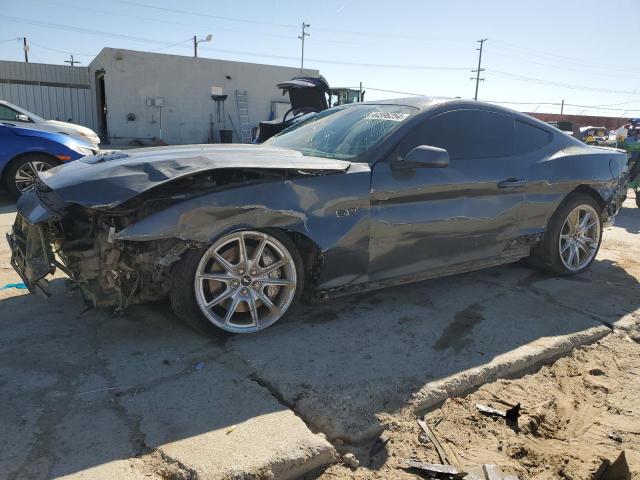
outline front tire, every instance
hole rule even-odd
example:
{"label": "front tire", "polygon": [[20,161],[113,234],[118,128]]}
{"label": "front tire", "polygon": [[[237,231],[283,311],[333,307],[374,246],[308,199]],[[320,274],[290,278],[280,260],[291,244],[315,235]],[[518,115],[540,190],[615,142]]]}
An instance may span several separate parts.
{"label": "front tire", "polygon": [[298,301],[303,290],[304,274],[301,256],[292,241],[282,232],[275,230],[244,230],[224,235],[207,248],[189,251],[172,271],[173,281],[170,297],[174,313],[192,328],[202,333],[220,333],[219,329],[233,333],[254,333],[265,329],[283,318]]}
{"label": "front tire", "polygon": [[29,154],[21,157],[10,164],[7,170],[6,179],[6,186],[10,194],[14,198],[18,198],[21,194],[31,190],[35,187],[37,178],[37,172],[44,171],[59,165],[54,159],[46,155],[38,154]]}
{"label": "front tire", "polygon": [[588,269],[598,253],[602,239],[602,222],[600,214],[600,206],[591,196],[583,194],[575,194],[570,197],[560,207],[553,216],[550,222],[549,227],[541,244],[536,247],[532,255],[533,264],[557,275],[577,275]]}

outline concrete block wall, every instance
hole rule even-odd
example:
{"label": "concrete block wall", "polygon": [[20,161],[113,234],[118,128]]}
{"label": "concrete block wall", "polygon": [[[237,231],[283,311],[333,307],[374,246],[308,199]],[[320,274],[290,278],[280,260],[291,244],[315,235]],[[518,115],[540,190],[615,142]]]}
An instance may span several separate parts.
{"label": "concrete block wall", "polygon": [[[269,119],[272,111],[272,101],[287,101],[275,85],[301,73],[298,68],[162,54],[110,48],[104,48],[89,66],[92,89],[96,92],[96,74],[104,73],[109,142],[123,144],[135,139],[149,140],[160,137],[160,115],[162,111],[162,139],[170,144],[207,143],[210,137],[210,115],[213,114],[216,134],[219,127],[214,102],[211,97],[211,86],[223,87],[223,93],[228,95],[225,105],[226,114],[230,115],[238,131],[239,127],[235,90],[247,91],[250,125],[255,126],[260,121]],[[149,105],[149,99],[163,98],[163,108]],[[229,119],[225,114],[223,125],[227,128],[233,128]],[[304,75],[319,75],[317,70],[305,69]],[[234,133],[234,142],[240,141]]]}

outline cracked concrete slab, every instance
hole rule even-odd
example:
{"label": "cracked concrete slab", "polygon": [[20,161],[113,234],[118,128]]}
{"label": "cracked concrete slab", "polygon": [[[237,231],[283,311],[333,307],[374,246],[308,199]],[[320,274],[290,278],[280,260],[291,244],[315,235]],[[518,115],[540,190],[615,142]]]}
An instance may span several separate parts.
{"label": "cracked concrete slab", "polygon": [[[433,383],[455,376],[468,388],[470,378],[462,373],[481,366],[485,368],[496,358],[515,351],[514,359],[529,355],[522,348],[544,348],[540,343],[543,338],[597,333],[603,335],[609,330],[594,319],[543,301],[535,295],[488,283],[476,274],[435,280],[358,297],[346,298],[265,332],[259,337],[234,337],[228,343],[230,352],[244,359],[252,370],[314,427],[325,432],[330,439],[339,438],[355,443],[376,434],[384,427],[380,413],[395,410],[417,401],[416,396]],[[486,280],[493,278],[488,271]],[[447,393],[440,391],[439,399]],[[509,367],[499,370],[504,373]]]}
{"label": "cracked concrete slab", "polygon": [[129,414],[140,418],[140,429],[147,447],[157,449],[168,457],[177,461],[188,471],[196,473],[198,479],[248,478],[252,477],[285,479],[294,478],[311,470],[334,462],[336,453],[332,445],[322,437],[311,433],[302,420],[287,408],[281,405],[262,387],[218,364],[207,364],[203,369],[161,384],[140,394],[127,396],[122,399],[122,406]]}

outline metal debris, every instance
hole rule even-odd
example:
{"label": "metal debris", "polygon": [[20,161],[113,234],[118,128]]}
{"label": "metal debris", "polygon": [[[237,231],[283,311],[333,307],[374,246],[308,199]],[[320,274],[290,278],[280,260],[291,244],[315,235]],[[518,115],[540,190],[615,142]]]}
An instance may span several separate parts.
{"label": "metal debris", "polygon": [[612,462],[607,459],[604,460],[599,468],[592,477],[592,480],[631,480],[631,475],[624,451],[621,451],[617,458]]}
{"label": "metal debris", "polygon": [[439,456],[442,463],[446,465],[452,465],[448,458],[444,449],[440,443],[432,430],[428,425],[425,420],[421,418],[417,418],[417,422],[429,439],[433,444]]}
{"label": "metal debris", "polygon": [[621,443],[623,440],[622,436],[617,432],[616,431],[612,431],[608,433],[608,437],[616,442]]}
{"label": "metal debris", "polygon": [[454,479],[461,479],[468,474],[451,465],[437,464],[432,464],[414,460],[404,460],[401,468],[406,469],[418,469],[435,478]]}
{"label": "metal debris", "polygon": [[504,418],[509,421],[515,422],[518,419],[521,406],[519,403],[514,406],[506,410],[500,410],[484,405],[480,404],[476,404],[476,408],[482,413],[488,415],[495,416],[499,416]]}

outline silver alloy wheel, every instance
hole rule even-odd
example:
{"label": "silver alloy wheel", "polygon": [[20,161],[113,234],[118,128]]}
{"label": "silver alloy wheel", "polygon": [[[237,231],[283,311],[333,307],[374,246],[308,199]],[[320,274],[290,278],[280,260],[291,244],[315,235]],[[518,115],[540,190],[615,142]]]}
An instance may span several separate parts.
{"label": "silver alloy wheel", "polygon": [[53,168],[48,163],[36,160],[25,163],[16,171],[15,180],[16,186],[20,193],[24,193],[31,190],[35,187],[36,181],[38,177],[37,173]]}
{"label": "silver alloy wheel", "polygon": [[296,290],[297,280],[295,263],[290,253],[282,243],[270,235],[256,231],[241,231],[224,236],[211,246],[203,255],[197,267],[195,275],[195,290],[197,303],[208,320],[218,327],[234,333],[251,333],[267,328],[283,316],[292,303]]}
{"label": "silver alloy wheel", "polygon": [[559,247],[560,257],[565,267],[571,271],[579,271],[588,265],[593,259],[597,251],[600,239],[601,229],[598,214],[594,208],[586,204],[582,204],[574,208],[566,218],[562,226],[559,238]]}

